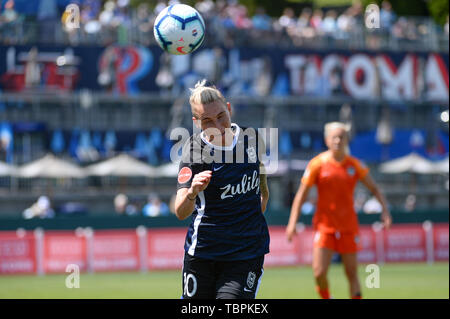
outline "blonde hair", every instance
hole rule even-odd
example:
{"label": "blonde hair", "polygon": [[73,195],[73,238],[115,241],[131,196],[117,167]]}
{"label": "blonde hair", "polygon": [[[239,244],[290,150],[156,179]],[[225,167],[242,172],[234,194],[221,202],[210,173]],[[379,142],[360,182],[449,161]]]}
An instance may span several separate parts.
{"label": "blonde hair", "polygon": [[348,143],[349,142],[348,137],[349,139],[350,126],[341,122],[328,122],[330,123],[326,123],[324,127],[324,134],[325,140],[330,133],[330,132],[336,129],[342,129],[345,131],[347,139],[347,144],[345,147],[345,153],[348,155],[350,155],[350,149]]}
{"label": "blonde hair", "polygon": [[326,123],[324,127],[324,137],[326,138],[332,130],[337,129],[343,129],[347,135],[347,137],[350,131],[349,125],[345,124],[341,122],[328,122],[330,123]]}
{"label": "blonde hair", "polygon": [[219,101],[223,102],[226,106],[226,99],[218,89],[214,86],[206,86],[207,81],[204,79],[197,82],[194,88],[190,89],[191,93],[189,101],[191,105],[196,104],[207,104]]}

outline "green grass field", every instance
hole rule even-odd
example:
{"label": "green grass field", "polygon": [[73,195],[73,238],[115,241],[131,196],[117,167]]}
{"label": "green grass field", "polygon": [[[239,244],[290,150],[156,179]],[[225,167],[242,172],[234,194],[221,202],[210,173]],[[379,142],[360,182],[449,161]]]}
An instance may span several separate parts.
{"label": "green grass field", "polygon": [[[80,277],[80,288],[67,289],[65,285],[66,278],[65,274],[39,276],[26,275],[0,276],[0,298],[89,298],[117,298],[121,299],[132,298],[140,299],[142,298],[179,299],[181,292],[181,271],[159,271],[144,273],[104,273],[88,274],[82,273]],[[437,263],[433,265],[419,264],[397,264],[381,265],[380,270],[380,288],[370,288],[365,287],[366,278],[369,274],[365,272],[365,266],[361,265],[359,269],[363,295],[364,298],[404,299],[425,298],[449,299],[449,263]],[[311,267],[289,267],[285,268],[266,268],[257,298],[278,299],[316,299]],[[329,275],[330,288],[334,298],[348,298],[348,287],[341,265],[332,265]]]}

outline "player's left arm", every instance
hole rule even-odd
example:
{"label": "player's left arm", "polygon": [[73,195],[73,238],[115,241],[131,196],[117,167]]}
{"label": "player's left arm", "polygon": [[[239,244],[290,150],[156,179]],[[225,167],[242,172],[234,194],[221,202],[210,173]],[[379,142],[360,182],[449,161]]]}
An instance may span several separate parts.
{"label": "player's left arm", "polygon": [[381,217],[382,220],[386,229],[388,229],[392,223],[392,219],[388,206],[387,202],[384,196],[381,192],[376,184],[370,175],[368,173],[360,180],[377,199],[381,204],[383,209]]}
{"label": "player's left arm", "polygon": [[259,162],[260,174],[260,181],[261,203],[261,209],[262,213],[264,213],[267,207],[268,202],[269,198],[269,191],[267,179],[267,176],[263,160],[265,158],[266,150],[266,144],[262,135],[261,136],[258,131],[257,136],[257,145]]}
{"label": "player's left arm", "polygon": [[[269,190],[267,182],[267,175],[265,174],[260,174],[260,182],[261,202],[261,207],[262,213],[264,213],[266,209],[269,198]],[[259,170],[262,172],[265,170],[261,169]],[[263,164],[260,165],[263,166]]]}

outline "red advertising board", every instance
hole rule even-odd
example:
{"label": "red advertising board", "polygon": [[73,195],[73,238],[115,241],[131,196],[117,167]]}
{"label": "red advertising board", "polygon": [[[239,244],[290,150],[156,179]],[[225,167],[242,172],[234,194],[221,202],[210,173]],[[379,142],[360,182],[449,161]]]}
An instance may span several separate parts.
{"label": "red advertising board", "polygon": [[134,229],[132,230],[118,230],[96,231],[93,238],[93,267],[94,271],[134,270],[138,270],[140,266],[139,255],[138,238]]}
{"label": "red advertising board", "polygon": [[360,227],[359,240],[359,245],[360,249],[358,253],[358,261],[362,263],[374,263],[377,261],[376,246],[376,239],[375,234],[371,227]]}
{"label": "red advertising board", "polygon": [[[83,271],[102,271],[172,269],[181,269],[183,265],[184,245],[186,228],[168,228],[166,229],[141,229],[138,236],[136,229],[124,230],[103,230],[95,231],[90,238],[85,236],[90,234],[85,232],[78,233],[71,231],[45,231],[41,238],[30,232],[0,232],[0,274],[27,273],[65,272],[68,264],[75,264]],[[395,225],[390,229],[376,233],[371,226],[361,226],[359,239],[361,249],[357,255],[360,263],[391,262],[404,262],[449,261],[449,224],[433,224],[426,233],[422,224],[408,224],[406,225]],[[314,233],[311,227],[301,229],[290,244],[286,239],[284,226],[273,226],[269,228],[271,238],[270,252],[265,259],[265,266],[311,265],[312,261],[313,241]]]}
{"label": "red advertising board", "polygon": [[449,225],[447,224],[438,224],[434,226],[433,225],[434,237],[434,257],[436,261],[448,261],[449,259]]}
{"label": "red advertising board", "polygon": [[285,227],[274,226],[270,228],[270,253],[266,255],[264,263],[265,266],[282,266],[295,265],[299,263],[300,258],[300,254],[298,253],[299,239],[297,236],[292,242],[289,243],[286,238],[285,231]]}
{"label": "red advertising board", "polygon": [[421,262],[426,261],[427,256],[426,249],[426,244],[425,233],[422,224],[408,224],[406,225],[397,225],[386,231],[384,231],[384,260],[387,262]]}
{"label": "red advertising board", "polygon": [[187,229],[183,228],[172,228],[170,229],[152,229],[148,231],[147,244],[147,264],[149,269],[181,269],[183,265],[184,249],[184,244]]}
{"label": "red advertising board", "polygon": [[17,236],[16,232],[0,232],[0,274],[25,273],[31,273],[36,272],[36,253],[35,240],[33,235],[30,231],[22,235],[24,236]]}
{"label": "red advertising board", "polygon": [[76,236],[73,231],[46,231],[44,235],[43,244],[43,267],[45,272],[66,272],[66,267],[70,264],[75,264],[79,266],[80,271],[85,271],[87,266],[86,241],[85,237],[81,236]]}

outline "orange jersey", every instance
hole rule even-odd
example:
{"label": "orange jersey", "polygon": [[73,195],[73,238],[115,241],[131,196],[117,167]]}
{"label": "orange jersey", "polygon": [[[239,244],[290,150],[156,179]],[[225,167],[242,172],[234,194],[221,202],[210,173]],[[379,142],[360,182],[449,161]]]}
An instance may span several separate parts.
{"label": "orange jersey", "polygon": [[359,160],[351,156],[347,155],[341,163],[337,161],[327,152],[323,152],[311,160],[302,178],[302,183],[310,186],[317,185],[318,193],[317,207],[313,219],[313,228],[324,233],[347,232],[358,233],[358,221],[356,213],[354,209],[354,190],[357,182],[368,174],[369,169],[361,164]]}

